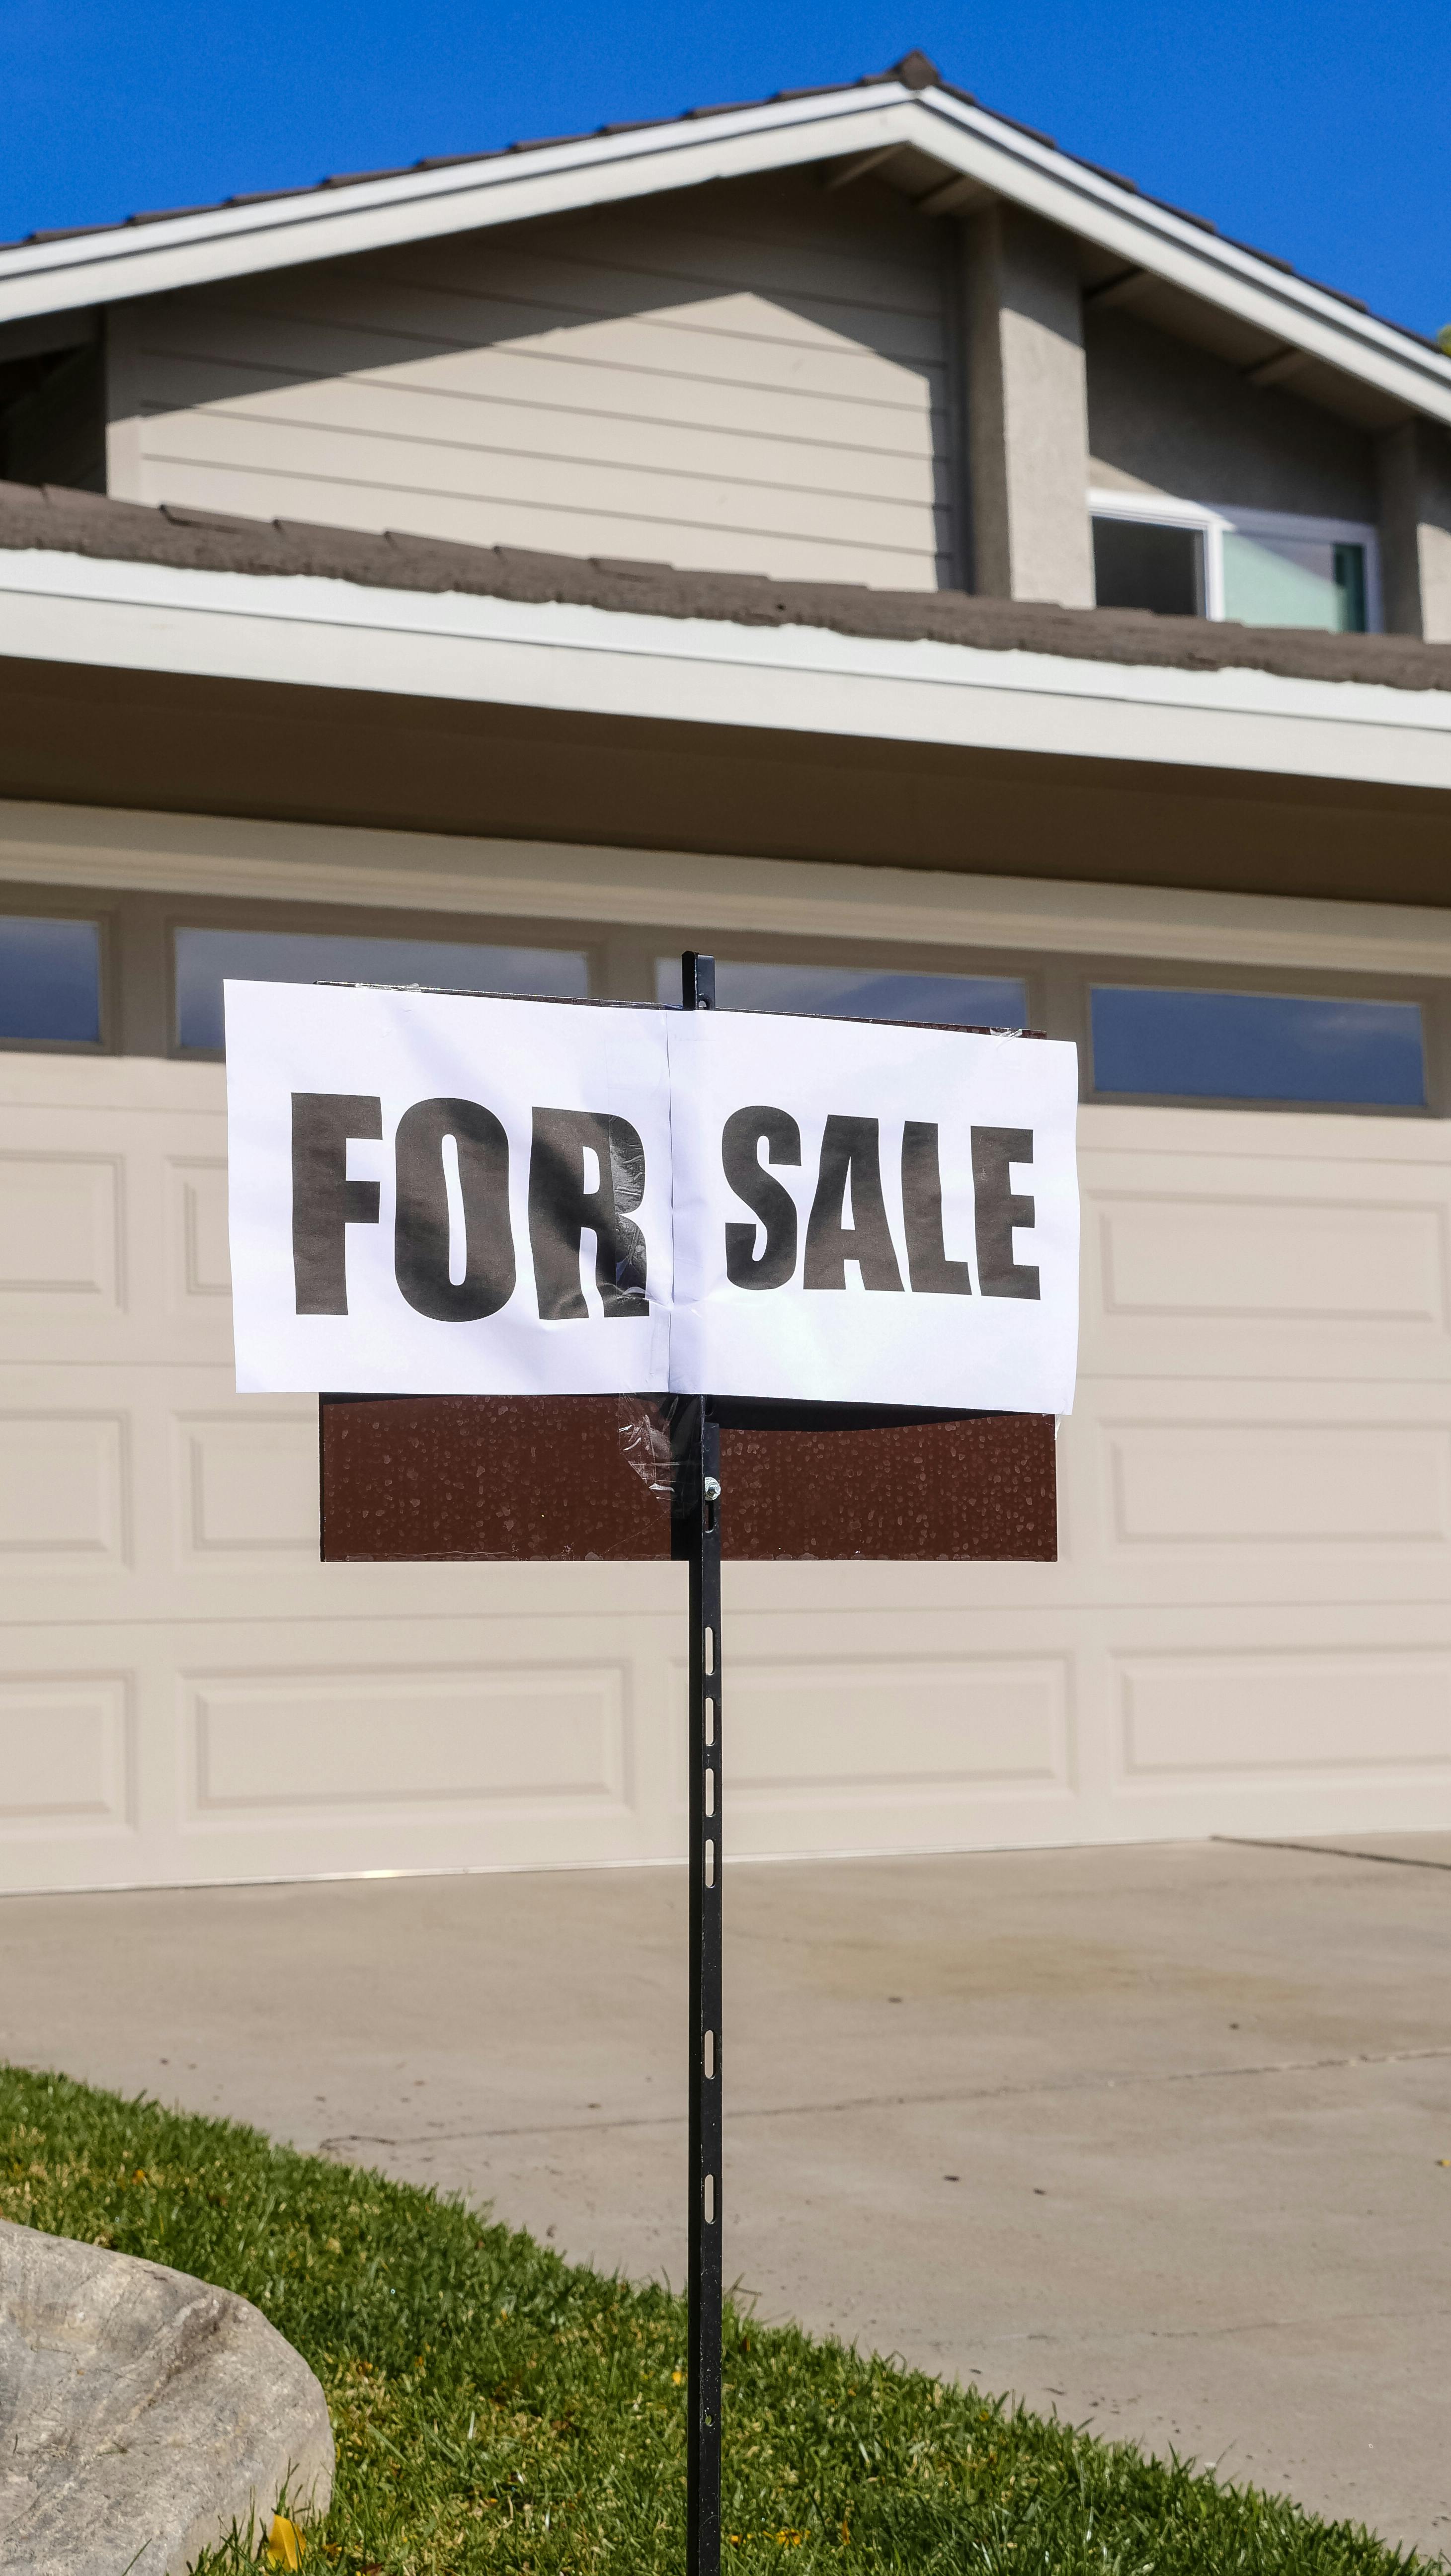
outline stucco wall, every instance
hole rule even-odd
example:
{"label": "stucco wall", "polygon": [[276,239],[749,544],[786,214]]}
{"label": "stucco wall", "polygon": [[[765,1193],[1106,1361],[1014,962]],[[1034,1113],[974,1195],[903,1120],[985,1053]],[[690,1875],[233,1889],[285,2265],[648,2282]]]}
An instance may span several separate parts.
{"label": "stucco wall", "polygon": [[1161,492],[1197,502],[1374,522],[1377,514],[1374,442],[1355,428],[1284,389],[1253,386],[1233,366],[1120,311],[1090,309],[1085,317],[1091,476],[1096,485]]}

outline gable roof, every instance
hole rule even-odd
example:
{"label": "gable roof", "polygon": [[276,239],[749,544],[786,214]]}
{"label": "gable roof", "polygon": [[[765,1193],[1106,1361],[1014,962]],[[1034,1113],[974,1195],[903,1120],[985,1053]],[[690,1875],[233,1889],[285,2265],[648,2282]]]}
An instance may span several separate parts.
{"label": "gable roof", "polygon": [[1108,288],[1140,276],[1227,314],[1260,344],[1358,383],[1389,418],[1418,412],[1451,426],[1451,361],[1435,345],[1270,256],[1221,235],[1207,221],[1140,192],[1132,181],[1061,151],[1051,138],[986,109],[916,52],[888,71],[848,86],[782,93],[759,103],[692,110],[682,116],[380,172],[327,179],[321,185],[132,218],[118,225],[42,234],[0,250],[0,327],[109,303],[734,178],[837,160],[864,170],[909,153],[928,166],[919,203],[926,214],[959,214],[996,197],[1019,205],[1081,239],[1106,261]]}

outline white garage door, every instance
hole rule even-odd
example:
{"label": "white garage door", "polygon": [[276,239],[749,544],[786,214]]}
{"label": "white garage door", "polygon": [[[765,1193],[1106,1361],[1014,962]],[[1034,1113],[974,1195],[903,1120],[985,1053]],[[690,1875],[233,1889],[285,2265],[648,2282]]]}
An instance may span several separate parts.
{"label": "white garage door", "polygon": [[[1063,1561],[1058,1567],[741,1568],[728,1575],[727,1841],[737,1854],[874,1850],[1451,1825],[1451,1421],[1447,1130],[1434,1122],[1096,1107],[1083,1113],[1085,1324],[1080,1405],[1059,1446]],[[11,1055],[0,1060],[0,1876],[10,1889],[167,1883],[398,1869],[563,1865],[673,1858],[683,1850],[683,1580],[677,1568],[321,1568],[316,1561],[315,1418],[310,1403],[231,1395],[221,1071],[215,1065]]]}

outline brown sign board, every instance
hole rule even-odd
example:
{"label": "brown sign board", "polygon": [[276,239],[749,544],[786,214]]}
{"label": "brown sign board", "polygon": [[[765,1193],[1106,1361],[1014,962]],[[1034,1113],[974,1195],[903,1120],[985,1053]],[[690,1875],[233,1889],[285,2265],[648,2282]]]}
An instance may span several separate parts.
{"label": "brown sign board", "polygon": [[[668,1492],[654,1491],[632,1461],[629,1404],[608,1396],[448,1396],[321,1398],[322,1555],[325,1561],[639,1561],[672,1557],[672,1514]],[[1054,1420],[1050,1415],[932,1416],[877,1409],[736,1405],[720,1400],[723,1553],[734,1560],[1054,1561],[1057,1552]]]}

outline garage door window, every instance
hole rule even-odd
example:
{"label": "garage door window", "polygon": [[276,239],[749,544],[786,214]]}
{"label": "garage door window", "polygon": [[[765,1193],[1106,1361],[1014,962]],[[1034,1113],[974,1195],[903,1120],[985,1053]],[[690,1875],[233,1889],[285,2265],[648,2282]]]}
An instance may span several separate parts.
{"label": "garage door window", "polygon": [[1162,1098],[1244,1100],[1368,1108],[1420,1108],[1426,1101],[1423,1018],[1417,1003],[1390,1000],[1121,986],[1093,988],[1091,999],[1094,1086],[1097,1092]]}
{"label": "garage door window", "polygon": [[223,978],[299,983],[350,982],[423,986],[436,989],[586,998],[589,990],[588,962],[584,952],[338,933],[200,927],[178,929],[175,940],[176,1036],[183,1051],[221,1052],[223,1045]]}
{"label": "garage door window", "polygon": [[[922,973],[906,970],[772,962],[757,963],[719,958],[716,964],[717,1004],[725,1009],[891,1020],[991,1028],[1020,1028],[1027,1025],[1026,986],[1016,977]],[[678,957],[657,960],[657,998],[663,1006],[679,1003],[681,970]]]}
{"label": "garage door window", "polygon": [[101,950],[98,924],[90,921],[21,915],[0,915],[0,1040],[13,1044],[99,1045],[101,1037]]}

